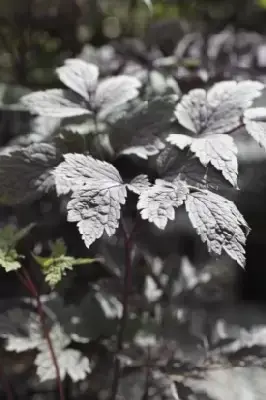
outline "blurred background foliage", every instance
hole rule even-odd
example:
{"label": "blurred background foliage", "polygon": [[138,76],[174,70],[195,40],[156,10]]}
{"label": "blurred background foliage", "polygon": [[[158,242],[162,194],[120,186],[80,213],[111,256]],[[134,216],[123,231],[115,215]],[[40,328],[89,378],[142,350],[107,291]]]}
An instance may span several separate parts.
{"label": "blurred background foliage", "polygon": [[[54,85],[55,78],[53,71],[65,58],[79,53],[85,43],[89,42],[93,45],[100,46],[121,37],[141,37],[147,39],[150,45],[159,39],[165,43],[164,52],[171,52],[172,46],[176,44],[184,32],[196,30],[206,33],[218,31],[229,25],[233,25],[235,29],[243,29],[254,30],[260,33],[265,33],[266,0],[145,0],[25,0],[21,1],[13,0],[0,0],[0,65],[1,81],[18,84],[34,88],[41,86],[49,87]],[[146,6],[152,3],[152,9]],[[152,28],[156,25],[156,31]]]}

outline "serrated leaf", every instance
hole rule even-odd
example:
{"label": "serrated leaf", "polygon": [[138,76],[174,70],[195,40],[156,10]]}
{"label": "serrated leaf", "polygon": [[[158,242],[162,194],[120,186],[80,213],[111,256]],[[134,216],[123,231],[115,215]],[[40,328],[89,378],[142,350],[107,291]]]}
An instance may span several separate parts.
{"label": "serrated leaf", "polygon": [[245,111],[244,116],[243,122],[244,122],[247,132],[253,137],[255,141],[261,145],[265,150],[266,148],[266,108],[260,107],[256,107],[258,108],[252,108],[248,110]]}
{"label": "serrated leaf", "polygon": [[50,89],[45,91],[40,91],[34,92],[22,97],[21,101],[24,106],[28,108],[30,112],[37,114],[41,116],[60,118],[63,118],[90,114],[91,112],[82,102],[79,96],[72,92],[67,90],[55,89]]}
{"label": "serrated leaf", "polygon": [[87,247],[89,247],[94,241],[102,236],[104,232],[109,236],[114,234],[119,224],[121,204],[125,204],[126,196],[126,188],[117,170],[109,163],[93,159],[93,157],[76,154],[66,154],[65,161],[58,166],[55,171],[55,176],[56,186],[58,194],[65,194],[72,190],[72,197],[67,206],[68,212],[68,221],[77,223],[78,228]]}
{"label": "serrated leaf", "polygon": [[249,230],[248,226],[243,217],[237,209],[234,203],[216,194],[214,194],[208,191],[204,191],[200,192],[196,192],[188,195],[185,204],[191,223],[201,237],[202,241],[207,243],[208,251],[217,255],[221,255],[223,250],[241,266],[244,267],[245,263],[245,252],[244,247]]}
{"label": "serrated leaf", "polygon": [[64,65],[56,69],[56,73],[61,81],[70,89],[79,95],[87,101],[90,101],[90,95],[94,92],[97,85],[98,78],[99,74],[99,70],[97,66],[93,64],[88,63],[80,59],[67,59]]}
{"label": "serrated leaf", "polygon": [[44,193],[47,193],[54,185],[54,178],[52,174],[52,169],[59,164],[60,159],[60,155],[57,150],[52,144],[44,143],[38,143],[15,151],[7,155],[0,156],[0,181],[1,185],[0,192],[0,203],[10,205],[14,205],[32,201],[39,197]]}
{"label": "serrated leaf", "polygon": [[45,276],[45,281],[53,288],[61,281],[67,270],[72,270],[74,266],[89,264],[95,262],[95,259],[89,258],[76,258],[66,255],[67,249],[63,240],[59,239],[51,244],[51,256],[49,257],[33,256],[36,262],[40,265]]}
{"label": "serrated leaf", "polygon": [[229,132],[237,128],[240,124],[240,118],[244,110],[252,105],[253,100],[259,96],[264,87],[262,83],[255,81],[243,81],[239,82],[233,81],[225,81],[217,83],[207,92],[203,89],[193,89],[188,94],[183,96],[176,108],[175,115],[181,125],[196,134],[221,134]]}
{"label": "serrated leaf", "polygon": [[150,187],[150,183],[147,175],[143,174],[136,176],[128,185],[127,183],[127,188],[136,194],[140,194],[142,191],[146,190]]}
{"label": "serrated leaf", "polygon": [[24,237],[28,234],[31,229],[33,228],[34,224],[30,224],[24,228],[19,230],[16,226],[12,225],[8,225],[4,227],[4,228],[0,230],[0,263],[1,267],[5,269],[6,272],[17,270],[21,267],[20,259],[24,256],[20,256],[15,249],[16,244]]}
{"label": "serrated leaf", "polygon": [[238,165],[237,160],[237,148],[231,136],[220,134],[218,134],[200,138],[193,138],[185,135],[171,134],[167,139],[167,141],[183,150],[187,145],[205,167],[210,163],[217,169],[221,171],[223,175],[233,186],[237,186]]}
{"label": "serrated leaf", "polygon": [[176,95],[171,95],[167,96],[163,96],[159,98],[155,98],[149,102],[143,102],[136,107],[124,117],[112,126],[112,130],[110,136],[110,143],[116,153],[121,154],[134,154],[141,158],[146,159],[150,156],[157,154],[165,147],[165,145],[162,139],[166,132],[168,132],[170,127],[175,105],[178,98]]}
{"label": "serrated leaf", "polygon": [[[50,332],[50,336],[60,372],[61,381],[65,379],[67,374],[73,382],[85,379],[86,375],[90,372],[90,364],[88,358],[84,356],[77,350],[66,348],[70,342],[70,339],[60,327],[59,325],[55,324]],[[43,382],[56,379],[56,371],[49,348],[46,341],[43,341],[38,347],[40,351],[35,360],[35,364],[37,368],[37,374],[41,382]]]}
{"label": "serrated leaf", "polygon": [[145,191],[140,194],[139,199],[137,206],[137,210],[141,210],[141,216],[143,219],[153,223],[160,229],[165,229],[168,220],[174,220],[175,216],[175,209],[182,205],[186,198],[189,192],[187,185],[184,182],[177,180],[171,183],[157,178],[154,185],[150,187]]}

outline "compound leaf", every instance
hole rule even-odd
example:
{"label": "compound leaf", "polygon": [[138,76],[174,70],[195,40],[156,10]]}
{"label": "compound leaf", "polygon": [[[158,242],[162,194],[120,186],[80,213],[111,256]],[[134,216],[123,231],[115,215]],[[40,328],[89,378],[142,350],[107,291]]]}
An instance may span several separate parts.
{"label": "compound leaf", "polygon": [[266,108],[260,107],[256,107],[258,108],[252,108],[248,110],[245,111],[244,116],[244,123],[247,131],[254,139],[257,142],[265,149],[266,149]]}
{"label": "compound leaf", "polygon": [[0,195],[0,203],[5,204],[14,205],[32,201],[39,197],[41,194],[46,193],[54,186],[54,178],[52,173],[52,169],[59,164],[60,159],[60,155],[54,145],[46,143],[37,143],[29,146],[12,152],[8,155],[4,155],[0,156],[0,180],[1,184]]}
{"label": "compound leaf", "polygon": [[58,118],[63,118],[84,115],[92,113],[86,106],[82,104],[80,97],[74,93],[68,90],[56,89],[48,89],[50,90],[40,91],[34,92],[22,97],[21,101],[24,106],[28,108],[30,112],[43,116],[53,117]]}
{"label": "compound leaf", "polygon": [[193,89],[188,94],[183,96],[176,108],[175,115],[181,125],[196,134],[221,134],[229,132],[237,128],[240,124],[240,118],[244,110],[251,106],[253,100],[259,96],[264,86],[262,83],[254,81],[244,81],[240,82],[232,81],[218,82],[207,92],[203,89]]}
{"label": "compound leaf", "polygon": [[174,208],[181,206],[185,200],[189,192],[187,185],[182,181],[177,180],[173,182],[168,182],[157,178],[154,185],[150,187],[146,190],[141,192],[137,206],[138,209],[141,210],[141,216],[143,219],[153,223],[160,229],[165,229],[168,220],[174,220],[175,214]]}
{"label": "compound leaf", "polygon": [[150,183],[148,179],[148,176],[144,174],[143,174],[136,176],[128,185],[127,183],[127,188],[136,194],[138,194],[138,195],[143,191],[149,188],[150,187]]}
{"label": "compound leaf", "polygon": [[244,247],[249,229],[246,222],[243,217],[237,209],[234,203],[216,194],[214,194],[208,191],[202,191],[189,194],[187,197],[185,204],[191,223],[201,237],[202,241],[207,243],[208,251],[220,256],[223,250],[243,268],[245,264],[245,252]]}
{"label": "compound leaf", "polygon": [[95,90],[97,84],[99,73],[98,67],[96,65],[88,63],[80,59],[67,59],[64,65],[56,69],[56,73],[61,81],[70,89],[74,91],[87,101],[90,101],[90,96]]}
{"label": "compound leaf", "polygon": [[233,186],[237,186],[238,165],[237,160],[237,148],[231,136],[220,134],[213,135],[200,138],[192,138],[186,135],[172,134],[167,139],[167,141],[182,149],[189,145],[189,147],[205,168],[210,162],[216,169],[221,171],[223,175]]}
{"label": "compound leaf", "polygon": [[102,236],[104,232],[109,236],[114,234],[119,224],[121,204],[125,204],[126,194],[126,188],[116,168],[109,163],[93,159],[92,157],[78,154],[66,154],[65,161],[58,166],[55,171],[55,177],[58,194],[63,194],[72,191],[72,197],[68,204],[68,220],[71,222],[77,222],[78,228],[87,247],[89,247],[94,241]]}

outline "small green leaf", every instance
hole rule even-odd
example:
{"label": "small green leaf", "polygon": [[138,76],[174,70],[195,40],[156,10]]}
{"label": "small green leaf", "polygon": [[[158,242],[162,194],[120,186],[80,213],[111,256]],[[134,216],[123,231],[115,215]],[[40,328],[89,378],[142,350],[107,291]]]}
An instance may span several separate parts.
{"label": "small green leaf", "polygon": [[34,259],[40,266],[45,276],[45,281],[53,288],[61,281],[67,270],[72,270],[74,266],[78,265],[82,265],[92,263],[96,261],[95,259],[87,258],[80,258],[76,259],[72,257],[66,255],[67,249],[65,244],[62,239],[58,239],[53,243],[51,245],[51,257],[45,257],[37,256],[33,254]]}
{"label": "small green leaf", "polygon": [[0,231],[0,264],[5,270],[7,272],[18,270],[21,266],[20,260],[24,256],[19,255],[15,248],[16,244],[24,237],[27,235],[34,225],[35,224],[30,224],[22,229],[18,229],[15,225],[7,225],[2,229]]}

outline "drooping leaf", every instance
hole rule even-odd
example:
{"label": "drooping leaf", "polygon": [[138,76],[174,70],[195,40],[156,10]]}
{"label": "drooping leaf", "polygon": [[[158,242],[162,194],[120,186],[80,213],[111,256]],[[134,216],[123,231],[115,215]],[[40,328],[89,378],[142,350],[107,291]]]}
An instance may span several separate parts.
{"label": "drooping leaf", "polygon": [[220,134],[212,135],[200,138],[193,138],[185,135],[171,134],[167,139],[167,141],[183,150],[187,145],[205,167],[210,163],[217,169],[221,171],[223,175],[233,186],[237,186],[238,165],[237,160],[237,148],[231,136]]}
{"label": "drooping leaf", "polygon": [[136,194],[140,194],[142,191],[146,190],[150,187],[150,183],[147,175],[142,174],[137,176],[128,184],[127,183],[127,188]]}
{"label": "drooping leaf", "polygon": [[266,149],[266,108],[260,107],[256,107],[258,108],[252,108],[248,110],[245,111],[244,116],[244,120],[243,120],[247,131],[255,140],[257,142],[265,149]]}
{"label": "drooping leaf", "polygon": [[185,204],[191,223],[201,237],[202,241],[207,243],[208,251],[217,255],[221,255],[223,250],[243,268],[245,264],[245,252],[244,248],[249,230],[248,226],[242,215],[240,213],[233,202],[228,200],[223,197],[205,190],[207,191],[204,191],[192,193],[188,195]]}
{"label": "drooping leaf", "polygon": [[123,118],[117,121],[117,123],[112,126],[112,131],[110,135],[110,143],[116,153],[121,154],[134,154],[141,158],[146,159],[150,156],[157,154],[165,147],[163,140],[163,136],[169,131],[174,110],[175,105],[178,98],[176,95],[170,95],[155,98],[149,102],[143,102],[136,107],[133,111],[129,113]]}
{"label": "drooping leaf", "polygon": [[67,59],[64,65],[56,69],[56,72],[60,80],[70,89],[81,96],[81,97],[87,101],[90,101],[90,96],[95,90],[97,84],[99,73],[98,67],[96,65],[88,63],[80,59]]}
{"label": "drooping leaf", "polygon": [[[71,340],[65,333],[59,325],[56,323],[50,331],[50,336],[60,372],[60,377],[63,381],[67,374],[73,382],[85,379],[86,375],[90,372],[90,366],[89,359],[82,355],[80,351],[68,348],[66,348],[69,344]],[[43,382],[56,379],[56,371],[49,348],[47,341],[43,340],[38,346],[40,352],[35,359],[35,364],[37,368],[37,374],[41,382]]]}
{"label": "drooping leaf", "polygon": [[114,234],[119,224],[121,205],[125,203],[126,195],[126,188],[117,170],[109,163],[93,159],[92,157],[78,154],[66,154],[65,161],[58,166],[55,171],[55,176],[56,186],[58,194],[64,194],[72,191],[72,197],[68,204],[68,220],[71,222],[76,222],[83,239],[88,248],[94,241],[102,236],[104,232],[109,236]]}
{"label": "drooping leaf", "polygon": [[8,155],[4,155],[0,156],[0,180],[1,184],[0,193],[0,203],[4,204],[13,205],[30,202],[41,196],[43,193],[47,193],[54,185],[54,178],[52,174],[52,169],[60,163],[60,155],[54,145],[46,143],[37,143],[13,152]]}
{"label": "drooping leaf", "polygon": [[254,81],[243,81],[239,82],[231,81],[218,82],[207,92],[203,89],[193,89],[188,94],[183,96],[176,108],[175,115],[180,124],[195,134],[221,134],[229,132],[237,128],[240,124],[240,118],[244,110],[251,106],[253,100],[259,96],[264,87],[262,83]]}
{"label": "drooping leaf", "polygon": [[173,182],[169,182],[159,179],[157,179],[154,185],[150,187],[145,191],[141,192],[137,206],[138,209],[141,210],[141,217],[146,220],[153,223],[160,229],[164,229],[166,226],[168,220],[174,220],[175,216],[175,209],[182,205],[186,198],[189,192],[187,185],[184,182],[177,180]]}
{"label": "drooping leaf", "polygon": [[22,97],[21,101],[23,105],[29,109],[32,113],[37,114],[41,116],[53,117],[58,118],[63,118],[83,115],[90,114],[91,112],[82,101],[80,97],[74,93],[68,90],[54,89],[49,89],[49,90],[33,92],[28,95]]}

